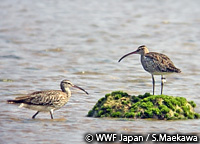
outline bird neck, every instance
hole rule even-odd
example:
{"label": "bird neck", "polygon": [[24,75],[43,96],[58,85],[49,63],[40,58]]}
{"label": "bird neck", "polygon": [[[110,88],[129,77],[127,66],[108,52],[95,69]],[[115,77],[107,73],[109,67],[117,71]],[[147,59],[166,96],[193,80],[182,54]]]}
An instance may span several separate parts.
{"label": "bird neck", "polygon": [[148,52],[149,54],[149,51],[146,47],[141,54],[141,56],[145,56]]}
{"label": "bird neck", "polygon": [[68,93],[66,94],[69,96],[71,96],[71,92],[69,88],[70,87],[64,87],[62,84],[61,87],[62,92]]}

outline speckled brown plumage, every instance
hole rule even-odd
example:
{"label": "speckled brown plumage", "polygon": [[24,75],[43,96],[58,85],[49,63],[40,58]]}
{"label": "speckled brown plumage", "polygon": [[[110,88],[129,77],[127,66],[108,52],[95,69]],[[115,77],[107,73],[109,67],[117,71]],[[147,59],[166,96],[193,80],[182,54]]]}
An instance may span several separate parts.
{"label": "speckled brown plumage", "polygon": [[7,102],[11,104],[19,104],[21,108],[22,107],[28,108],[33,110],[37,110],[36,114],[31,117],[34,119],[36,115],[40,112],[47,112],[49,111],[51,115],[52,120],[53,118],[53,111],[59,109],[65,105],[69,100],[69,99],[71,96],[71,92],[69,88],[70,87],[75,87],[82,90],[87,94],[88,94],[85,90],[77,86],[72,84],[71,82],[67,80],[63,80],[60,85],[62,91],[58,90],[54,90],[38,91],[32,93],[25,96],[17,97],[13,100],[8,100]]}
{"label": "speckled brown plumage", "polygon": [[181,72],[180,69],[176,68],[173,63],[166,55],[159,53],[154,52],[150,52],[148,53],[144,54],[146,55],[141,55],[141,62],[143,66],[144,69],[150,73],[156,75],[162,75],[170,73],[179,73]]}
{"label": "speckled brown plumage", "polygon": [[30,105],[36,105],[51,106],[57,108],[61,107],[67,103],[70,97],[71,96],[66,93],[58,90],[50,90],[46,91],[40,91],[34,92],[30,94],[29,94],[26,96],[18,97],[14,100],[11,100],[10,103],[12,102],[15,103],[22,103]]}
{"label": "speckled brown plumage", "polygon": [[140,54],[141,56],[141,62],[144,69],[152,75],[153,87],[153,96],[154,94],[155,86],[155,82],[154,75],[161,75],[161,95],[163,91],[164,79],[163,75],[174,73],[180,73],[181,71],[180,69],[176,68],[171,60],[165,55],[160,53],[154,52],[149,52],[149,51],[145,45],[141,45],[143,46],[139,46],[137,50],[133,52],[129,53],[125,55],[119,59],[119,63],[123,58],[132,54]]}

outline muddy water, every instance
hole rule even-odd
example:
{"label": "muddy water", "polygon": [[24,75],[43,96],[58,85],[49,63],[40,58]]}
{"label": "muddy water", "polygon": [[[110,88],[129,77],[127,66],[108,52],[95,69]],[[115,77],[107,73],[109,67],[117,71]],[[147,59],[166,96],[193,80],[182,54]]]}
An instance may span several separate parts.
{"label": "muddy water", "polygon": [[[96,101],[107,93],[116,90],[122,90],[135,95],[147,92],[152,92],[151,77],[148,73],[143,70],[138,55],[130,56],[119,63],[117,62],[120,57],[128,52],[135,50],[139,45],[144,44],[148,46],[150,51],[155,51],[164,53],[170,57],[177,67],[181,69],[182,73],[167,76],[167,83],[165,83],[164,94],[178,96],[182,96],[195,101],[197,105],[196,111],[200,113],[200,97],[199,95],[200,77],[199,73],[200,69],[199,57],[200,49],[200,31],[199,27],[200,23],[200,12],[198,0],[191,1],[187,0],[177,1],[170,0],[166,1],[154,0],[149,2],[137,0],[122,0],[84,1],[78,0],[72,1],[68,0],[32,1],[8,0],[3,0],[0,4],[0,104],[0,143],[77,143],[85,143],[84,138],[84,134],[89,132],[93,133],[100,132],[112,132],[133,134],[161,133],[163,132],[171,134],[180,133],[200,135],[200,120],[166,121],[159,121],[139,120],[127,121],[112,119],[98,119],[86,117],[87,112],[92,108]],[[20,109],[16,106],[6,104],[6,100],[38,90],[59,89],[59,84],[62,79],[68,79],[87,90],[91,94],[87,96],[79,90],[72,89],[72,96],[68,104],[54,114],[55,120],[50,120],[50,115],[47,113],[40,113],[34,121],[30,117],[36,112],[25,109]],[[156,76],[156,94],[160,94],[160,77]]]}

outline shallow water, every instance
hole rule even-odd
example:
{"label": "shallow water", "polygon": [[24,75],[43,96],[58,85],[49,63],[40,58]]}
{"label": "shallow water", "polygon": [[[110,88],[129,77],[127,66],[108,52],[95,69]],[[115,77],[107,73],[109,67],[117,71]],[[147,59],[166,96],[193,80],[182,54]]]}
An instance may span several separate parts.
{"label": "shallow water", "polygon": [[[27,143],[85,143],[84,136],[86,133],[107,132],[126,133],[130,134],[165,133],[173,134],[180,133],[200,135],[200,120],[166,121],[134,120],[130,121],[126,121],[118,119],[99,119],[86,117],[88,111],[93,107],[97,100],[105,95],[105,94],[115,90],[122,90],[135,95],[142,94],[146,92],[152,92],[151,75],[144,71],[140,63],[139,56],[135,55],[128,57],[118,64],[117,60],[123,55],[136,49],[140,45],[145,44],[152,51],[164,53],[169,56],[176,66],[182,70],[181,74],[168,75],[164,88],[164,94],[185,97],[196,102],[197,106],[195,110],[200,113],[200,97],[199,95],[200,77],[199,73],[200,69],[199,57],[200,49],[200,33],[199,0],[189,1],[190,0],[175,1],[170,0],[166,1],[154,0],[149,2],[138,0],[126,0],[94,1],[84,0],[67,1],[61,0],[40,1],[2,0],[0,6],[0,107],[0,143]],[[72,89],[72,96],[67,105],[54,113],[55,120],[50,120],[50,113],[40,113],[34,121],[31,118],[35,111],[24,109],[20,109],[16,106],[6,104],[6,100],[38,90],[59,89],[59,84],[62,79],[68,79],[75,84],[82,87],[88,91],[91,95],[86,95],[80,91]],[[156,75],[156,94],[160,94],[160,77]]]}

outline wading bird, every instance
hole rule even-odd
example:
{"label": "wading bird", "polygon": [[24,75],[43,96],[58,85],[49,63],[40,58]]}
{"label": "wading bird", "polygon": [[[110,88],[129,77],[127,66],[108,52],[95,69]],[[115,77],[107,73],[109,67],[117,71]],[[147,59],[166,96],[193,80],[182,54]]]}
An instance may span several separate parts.
{"label": "wading bird", "polygon": [[166,55],[159,53],[153,52],[149,52],[149,51],[145,45],[141,45],[143,46],[139,46],[137,50],[129,53],[121,57],[118,62],[119,62],[124,58],[132,54],[140,54],[141,56],[141,62],[144,69],[152,75],[153,89],[153,96],[154,94],[155,86],[155,82],[154,75],[161,75],[161,95],[163,92],[163,87],[165,79],[163,75],[165,75],[173,73],[180,73],[181,71],[181,70],[175,67],[173,63]]}
{"label": "wading bird", "polygon": [[62,107],[68,102],[70,97],[71,97],[71,92],[69,88],[72,87],[77,88],[83,91],[87,94],[88,94],[88,92],[81,88],[77,86],[72,84],[69,80],[63,80],[62,82],[61,80],[60,86],[62,91],[58,90],[54,90],[38,91],[32,93],[25,96],[23,96],[15,98],[15,100],[7,100],[8,103],[13,104],[17,104],[20,106],[18,107],[23,107],[37,111],[32,117],[33,120],[39,112],[50,112],[51,118],[52,120],[53,118],[53,111],[56,110],[60,109]]}

